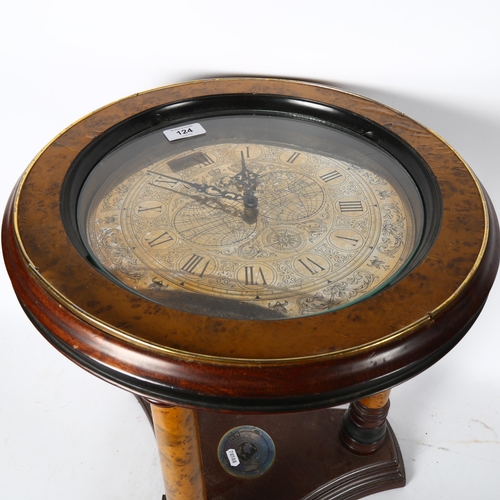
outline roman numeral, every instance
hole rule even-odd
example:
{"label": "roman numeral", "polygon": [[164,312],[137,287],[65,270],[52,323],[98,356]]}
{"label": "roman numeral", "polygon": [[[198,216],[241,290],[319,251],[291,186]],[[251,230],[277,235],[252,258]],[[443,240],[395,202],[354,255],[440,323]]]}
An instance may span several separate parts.
{"label": "roman numeral", "polygon": [[[204,267],[201,268],[201,263],[206,259],[200,256],[193,254],[188,260],[180,269],[191,274],[197,275],[202,278],[209,264],[209,260],[205,263]],[[201,271],[200,273],[200,267]]]}
{"label": "roman numeral", "polygon": [[[152,185],[158,185],[163,188],[166,186],[171,189],[178,184],[179,181],[172,179],[171,179],[164,177],[160,177],[153,180]],[[159,174],[157,175],[161,175],[163,174]]]}
{"label": "roman numeral", "polygon": [[208,155],[202,152],[195,155],[194,158],[197,162],[198,163],[206,166],[216,163]]}
{"label": "roman numeral", "polygon": [[343,236],[335,236],[336,238],[344,240],[348,242],[354,246],[359,242],[359,239],[352,238]]}
{"label": "roman numeral", "polygon": [[[254,274],[254,266],[245,266],[245,285],[267,285],[265,277],[261,267],[259,267],[258,271]],[[261,279],[261,283],[259,283],[259,278]]]}
{"label": "roman numeral", "polygon": [[334,171],[328,172],[320,176],[321,179],[326,183],[339,178],[343,175],[342,174],[336,170],[332,170]]}
{"label": "roman numeral", "polygon": [[161,245],[168,242],[173,240],[172,236],[166,231],[157,237],[151,240],[145,238],[146,241],[149,245],[152,248],[156,246]]}
{"label": "roman numeral", "polygon": [[288,158],[287,162],[293,164],[295,161],[300,155],[300,153],[296,152],[295,152]]}
{"label": "roman numeral", "polygon": [[298,263],[299,261],[311,274],[312,275],[317,274],[320,270],[323,271],[326,269],[319,264],[308,257],[306,257],[307,262],[309,263],[307,265],[302,259],[298,259]]}
{"label": "roman numeral", "polygon": [[159,206],[149,207],[145,207],[139,206],[137,210],[137,213],[149,211],[155,211],[161,213],[162,211],[162,205],[157,205]]}
{"label": "roman numeral", "polygon": [[347,212],[364,212],[363,207],[361,201],[340,201],[339,203],[340,209],[340,211],[344,213]]}

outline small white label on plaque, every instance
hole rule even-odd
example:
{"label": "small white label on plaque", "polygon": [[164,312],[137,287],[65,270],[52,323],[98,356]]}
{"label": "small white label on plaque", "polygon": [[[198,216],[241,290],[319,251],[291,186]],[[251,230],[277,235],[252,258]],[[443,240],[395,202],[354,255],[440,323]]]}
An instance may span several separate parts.
{"label": "small white label on plaque", "polygon": [[166,137],[170,142],[186,138],[204,134],[207,132],[199,123],[195,123],[163,131],[163,132]]}
{"label": "small white label on plaque", "polygon": [[236,449],[228,449],[226,452],[228,458],[231,466],[235,467],[239,465],[240,463],[239,459],[235,450]]}

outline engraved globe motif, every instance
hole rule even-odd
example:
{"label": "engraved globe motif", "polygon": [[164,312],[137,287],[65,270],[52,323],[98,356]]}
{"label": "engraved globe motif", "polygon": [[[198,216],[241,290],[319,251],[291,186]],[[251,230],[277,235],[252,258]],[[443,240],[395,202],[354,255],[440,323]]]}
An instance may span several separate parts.
{"label": "engraved globe motif", "polygon": [[183,239],[191,241],[193,243],[214,247],[223,247],[236,244],[248,238],[255,231],[255,223],[251,224],[244,221],[241,216],[238,204],[230,202],[219,207],[197,202],[192,202],[182,207],[176,214],[174,218],[174,225],[179,234]]}
{"label": "engraved globe motif", "polygon": [[277,170],[262,175],[259,179],[259,187],[257,194],[259,201],[259,211],[264,217],[284,222],[292,222],[306,219],[317,213],[323,207],[325,196],[323,191],[317,182],[308,176],[293,171]]}

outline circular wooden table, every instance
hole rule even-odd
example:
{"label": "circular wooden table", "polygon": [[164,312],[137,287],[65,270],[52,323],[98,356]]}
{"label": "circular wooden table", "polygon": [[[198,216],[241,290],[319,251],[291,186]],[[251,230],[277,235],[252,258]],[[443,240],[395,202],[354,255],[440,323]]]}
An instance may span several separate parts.
{"label": "circular wooden table", "polygon": [[[358,498],[376,491],[404,485],[404,468],[397,442],[386,421],[390,388],[423,371],[453,348],[477,319],[495,278],[499,259],[499,229],[494,210],[483,187],[459,156],[436,135],[402,114],[370,100],[327,87],[286,80],[243,78],[228,78],[175,85],[131,96],[94,112],[65,130],[38,155],[16,186],[6,210],[2,234],[5,261],[19,301],[36,327],[57,349],[87,371],[136,395],[152,420],[160,453],[168,500],[273,498],[286,500]],[[345,132],[397,162],[412,178],[423,204],[419,241],[398,278],[359,300],[326,309],[326,313],[277,318],[258,318],[194,312],[187,305],[177,308],[124,285],[104,271],[86,249],[78,214],[84,183],[102,158],[130,139],[151,130],[172,130],[181,123],[240,113],[314,121]],[[149,288],[156,292],[164,283],[156,279]],[[347,412],[331,407],[350,402]],[[332,173],[322,173],[325,183],[335,177]],[[200,184],[183,182],[200,193]],[[216,196],[229,198],[228,191],[218,191]],[[182,269],[193,272],[193,260]],[[300,153],[292,153],[288,159],[291,164]],[[311,258],[309,265],[324,269]]]}

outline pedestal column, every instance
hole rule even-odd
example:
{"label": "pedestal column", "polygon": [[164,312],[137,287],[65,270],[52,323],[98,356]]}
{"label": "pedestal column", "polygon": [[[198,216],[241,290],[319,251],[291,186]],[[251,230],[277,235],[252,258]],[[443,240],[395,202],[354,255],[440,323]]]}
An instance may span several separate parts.
{"label": "pedestal column", "polygon": [[390,389],[388,390],[351,403],[344,416],[341,429],[340,438],[344,446],[354,453],[362,455],[367,455],[373,453],[382,447],[385,440],[387,425],[386,420],[390,405],[389,400]]}
{"label": "pedestal column", "polygon": [[201,455],[197,416],[196,411],[176,406],[167,407],[151,404],[152,416],[155,434],[160,456],[167,500],[206,500],[206,496]]}

